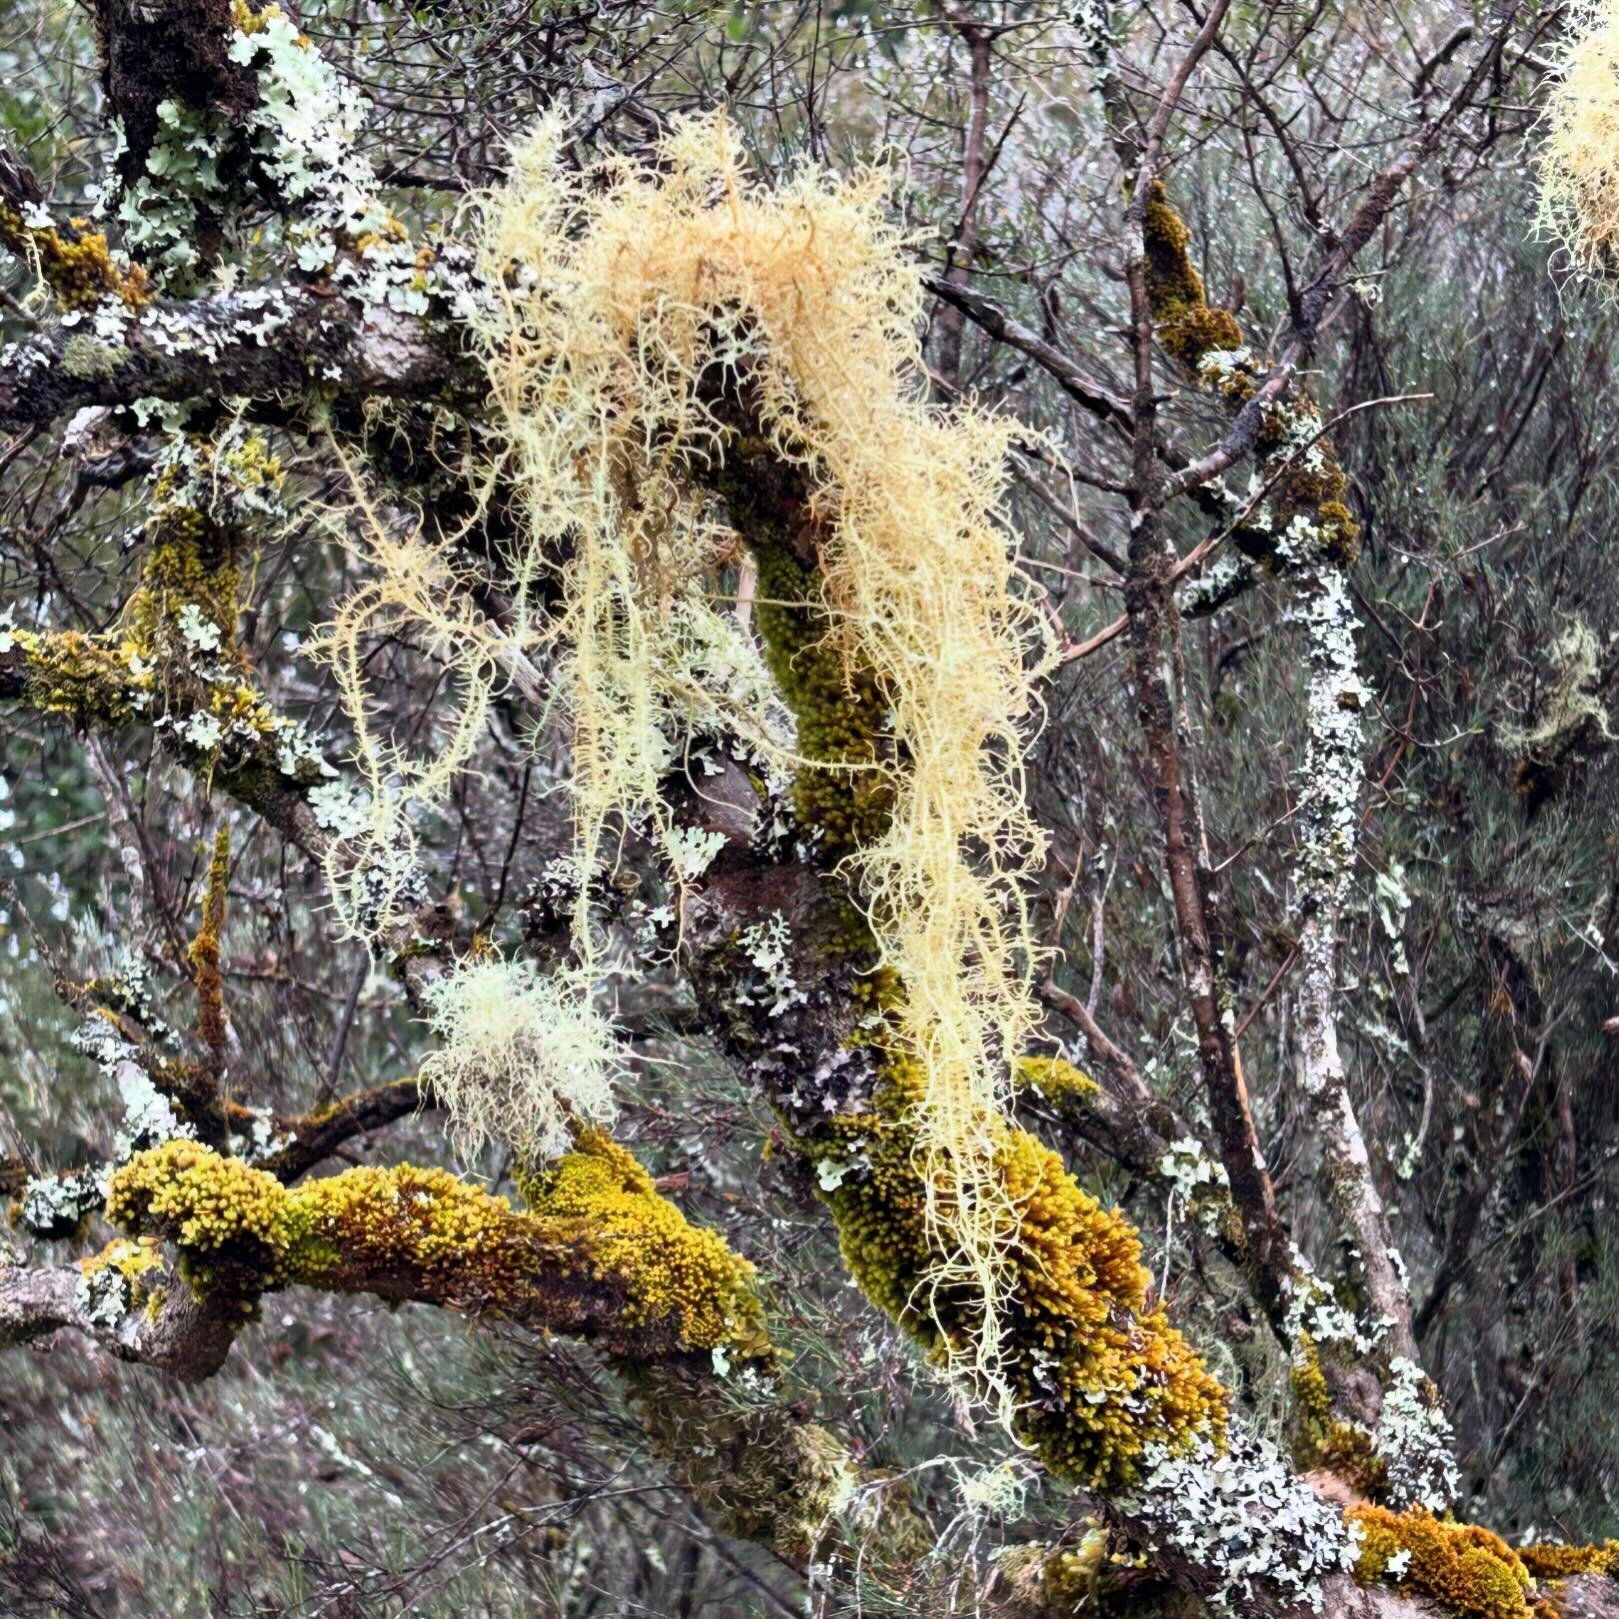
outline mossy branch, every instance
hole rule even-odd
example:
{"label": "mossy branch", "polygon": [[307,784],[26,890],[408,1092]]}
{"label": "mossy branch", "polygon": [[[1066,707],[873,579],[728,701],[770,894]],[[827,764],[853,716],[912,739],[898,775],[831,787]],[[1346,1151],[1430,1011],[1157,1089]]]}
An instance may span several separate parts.
{"label": "mossy branch", "polygon": [[193,1142],[175,1141],[138,1155],[112,1174],[107,1217],[136,1235],[156,1235],[177,1244],[183,1274],[198,1292],[219,1294],[250,1315],[265,1292],[296,1285],[458,1308],[486,1318],[598,1340],[618,1354],[636,1357],[729,1347],[742,1359],[768,1354],[751,1269],[713,1236],[687,1224],[620,1147],[591,1138],[557,1165],[558,1184],[529,1214],[438,1169],[363,1167],[288,1189],[272,1175]]}

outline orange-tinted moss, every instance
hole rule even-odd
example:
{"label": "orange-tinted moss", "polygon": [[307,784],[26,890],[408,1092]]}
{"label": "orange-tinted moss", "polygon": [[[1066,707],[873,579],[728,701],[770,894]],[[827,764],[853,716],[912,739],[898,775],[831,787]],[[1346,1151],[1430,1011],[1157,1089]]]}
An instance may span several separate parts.
{"label": "orange-tinted moss", "polygon": [[1562,1579],[1589,1574],[1612,1575],[1619,1574],[1619,1541],[1609,1540],[1599,1545],[1571,1545],[1555,1543],[1534,1544],[1516,1549],[1516,1555],[1535,1579]]}
{"label": "orange-tinted moss", "polygon": [[[1016,1431],[1056,1474],[1094,1487],[1115,1488],[1130,1482],[1143,1452],[1154,1443],[1176,1448],[1222,1435],[1227,1394],[1149,1298],[1150,1275],[1142,1265],[1138,1234],[1118,1212],[1105,1210],[1068,1175],[1059,1157],[1026,1133],[1006,1126],[997,1165],[1019,1222],[1006,1247],[1015,1275],[1002,1324],[1006,1369],[1019,1409]],[[883,1086],[870,1112],[836,1117],[802,1149],[822,1157],[824,1198],[833,1212],[845,1260],[863,1291],[932,1354],[968,1344],[980,1329],[981,1295],[974,1289],[918,1288],[937,1269],[910,1118],[922,1092],[914,1064],[889,1056]]]}
{"label": "orange-tinted moss", "polygon": [[198,1007],[198,1033],[218,1064],[222,1064],[225,1046],[225,1031],[220,936],[224,920],[230,849],[229,827],[222,823],[216,835],[205,894],[201,924],[188,949]]}
{"label": "orange-tinted moss", "polygon": [[1391,1580],[1403,1591],[1432,1598],[1450,1612],[1473,1619],[1551,1619],[1554,1610],[1536,1598],[1534,1578],[1522,1558],[1499,1537],[1481,1527],[1443,1523],[1425,1511],[1394,1512],[1375,1506],[1350,1507],[1345,1518],[1360,1540],[1355,1576],[1364,1583]]}
{"label": "orange-tinted moss", "polygon": [[145,271],[138,267],[123,267],[114,259],[104,233],[90,230],[88,220],[72,219],[66,232],[55,226],[28,226],[16,211],[0,203],[0,243],[37,264],[41,276],[65,309],[91,307],[107,296],[115,296],[131,309],[150,301],[151,291]]}

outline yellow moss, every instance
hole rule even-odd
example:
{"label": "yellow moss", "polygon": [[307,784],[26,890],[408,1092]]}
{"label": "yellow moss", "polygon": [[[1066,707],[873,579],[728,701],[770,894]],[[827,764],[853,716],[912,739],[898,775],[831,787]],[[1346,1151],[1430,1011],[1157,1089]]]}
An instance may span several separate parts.
{"label": "yellow moss", "polygon": [[[998,1134],[995,1163],[1005,1203],[1017,1211],[1016,1230],[1008,1234],[1002,1337],[1003,1368],[1015,1402],[1014,1430],[1057,1474],[1091,1487],[1116,1488],[1128,1483],[1149,1444],[1183,1448],[1199,1438],[1221,1439],[1227,1396],[1150,1298],[1137,1233],[1118,1212],[1105,1210],[1068,1175],[1059,1157],[1023,1132],[1004,1125]],[[890,1314],[935,1358],[962,1353],[982,1329],[982,1297],[971,1285],[941,1285],[913,1119],[922,1084],[914,1064],[890,1056],[883,1087],[871,1112],[837,1117],[804,1148],[832,1161],[841,1183],[822,1193],[833,1213],[846,1263],[868,1297]]]}
{"label": "yellow moss", "polygon": [[575,1222],[588,1240],[596,1275],[622,1280],[629,1293],[628,1325],[644,1325],[672,1317],[679,1320],[681,1342],[694,1349],[736,1347],[748,1354],[764,1354],[768,1348],[751,1265],[732,1252],[716,1232],[691,1225],[677,1207],[657,1193],[651,1178],[627,1150],[598,1130],[581,1130],[575,1151],[522,1180],[523,1195],[535,1214],[550,1222]]}
{"label": "yellow moss", "polygon": [[[1042,1597],[1052,1613],[1083,1613],[1086,1604],[1096,1605],[1101,1572],[1108,1561],[1109,1535],[1104,1527],[1091,1527],[1076,1548],[1055,1550],[1044,1556],[1040,1563],[1040,1584]],[[1034,1548],[1037,1557],[1042,1549]]]}
{"label": "yellow moss", "polygon": [[135,717],[135,693],[140,689],[132,679],[127,657],[109,646],[103,639],[68,630],[44,634],[13,630],[12,639],[25,656],[24,699],[28,706],[42,713],[58,715],[82,726],[97,722],[125,724]]}
{"label": "yellow moss", "polygon": [[[1389,1579],[1404,1591],[1432,1598],[1450,1612],[1476,1619],[1537,1619],[1548,1610],[1535,1599],[1535,1581],[1523,1559],[1499,1537],[1481,1527],[1440,1522],[1429,1512],[1415,1510],[1399,1514],[1373,1505],[1349,1508],[1345,1519],[1358,1534],[1360,1546],[1354,1576],[1365,1584]],[[1408,1554],[1403,1570],[1394,1560]]]}
{"label": "yellow moss", "polygon": [[1334,1413],[1330,1390],[1315,1343],[1308,1334],[1301,1334],[1290,1376],[1294,1396],[1295,1458],[1303,1469],[1325,1468],[1365,1494],[1374,1494],[1387,1485],[1387,1466],[1377,1453],[1372,1435],[1363,1426]]}
{"label": "yellow moss", "polygon": [[189,1140],[174,1140],[137,1155],[114,1172],[108,1188],[107,1213],[110,1221],[130,1229],[151,1228],[171,1237],[182,1250],[205,1256],[237,1249],[249,1257],[264,1255],[272,1279],[288,1248],[287,1192],[272,1176]]}
{"label": "yellow moss", "polygon": [[1516,1555],[1535,1579],[1562,1579],[1585,1574],[1619,1575],[1619,1540],[1608,1540],[1599,1545],[1570,1545],[1554,1543],[1542,1543],[1516,1548]]}
{"label": "yellow moss", "polygon": [[288,1189],[271,1175],[191,1141],[176,1140],[141,1154],[113,1173],[106,1212],[114,1224],[167,1237],[180,1248],[183,1272],[198,1290],[226,1284],[252,1302],[261,1292],[292,1285],[365,1290],[401,1297],[423,1295],[492,1314],[544,1322],[548,1305],[538,1268],[543,1258],[622,1288],[627,1297],[625,1328],[671,1326],[671,1343],[686,1349],[728,1348],[747,1358],[769,1354],[751,1265],[729,1251],[717,1234],[691,1226],[622,1147],[588,1131],[576,1150],[530,1184],[534,1210],[529,1216],[444,1170],[411,1166],[358,1168]]}
{"label": "yellow moss", "polygon": [[1064,1058],[1034,1055],[1020,1058],[1014,1063],[1014,1082],[1019,1088],[1032,1090],[1057,1107],[1099,1094],[1097,1083],[1075,1065]]}
{"label": "yellow moss", "polygon": [[163,1261],[160,1248],[154,1239],[144,1238],[134,1241],[117,1237],[95,1255],[86,1256],[78,1262],[81,1272],[88,1277],[110,1268],[115,1270],[128,1281],[134,1283],[151,1270],[162,1268]]}
{"label": "yellow moss", "polygon": [[117,1237],[96,1254],[84,1257],[77,1264],[87,1282],[110,1271],[119,1276],[124,1284],[120,1310],[145,1308],[150,1315],[161,1305],[163,1288],[151,1284],[151,1272],[163,1272],[164,1262],[160,1248],[153,1239],[144,1237],[134,1241]]}
{"label": "yellow moss", "polygon": [[138,266],[126,267],[115,261],[103,232],[90,230],[86,220],[73,219],[66,235],[55,226],[29,227],[17,211],[0,203],[0,243],[36,264],[40,275],[66,309],[91,307],[107,296],[117,297],[129,308],[138,308],[150,300],[151,292],[145,271]]}

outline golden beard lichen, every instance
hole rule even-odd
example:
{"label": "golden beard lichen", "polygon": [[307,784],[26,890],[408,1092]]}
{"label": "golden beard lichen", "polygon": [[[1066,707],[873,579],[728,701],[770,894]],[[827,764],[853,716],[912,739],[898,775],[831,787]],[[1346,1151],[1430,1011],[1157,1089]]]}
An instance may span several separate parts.
{"label": "golden beard lichen", "polygon": [[1559,244],[1576,273],[1612,277],[1619,268],[1619,89],[1619,7],[1610,0],[1582,0],[1574,9],[1546,96],[1540,129],[1538,231]]}
{"label": "golden beard lichen", "polygon": [[[1002,1237],[1008,1285],[995,1304],[1000,1317],[1000,1369],[1013,1409],[1011,1428],[1058,1475],[1091,1488],[1117,1489],[1133,1481],[1149,1448],[1182,1451],[1201,1439],[1222,1441],[1228,1396],[1150,1297],[1150,1275],[1142,1265],[1139,1236],[1120,1213],[1105,1209],[1079,1187],[1056,1154],[1022,1131],[1003,1123],[994,1133],[993,1171],[1017,1224]],[[894,1317],[933,1358],[946,1362],[966,1356],[982,1331],[984,1300],[968,1279],[939,1281],[938,1230],[928,1219],[928,1190],[914,1126],[924,1083],[914,1060],[892,1055],[884,1059],[882,1083],[867,1112],[832,1117],[803,1147],[820,1156],[822,1195],[834,1215],[845,1261],[868,1297]]]}
{"label": "golden beard lichen", "polygon": [[[807,169],[774,190],[747,177],[735,129],[717,117],[678,124],[649,159],[613,158],[581,175],[561,160],[562,125],[550,120],[515,150],[507,182],[478,200],[475,213],[488,306],[472,320],[490,379],[496,475],[516,489],[525,514],[523,543],[510,559],[519,634],[560,652],[573,731],[572,797],[577,857],[587,873],[609,852],[613,818],[663,829],[662,783],[670,768],[669,712],[730,724],[681,673],[685,649],[670,604],[692,602],[694,581],[715,580],[732,535],[714,514],[711,488],[732,431],[704,398],[746,384],[759,429],[775,456],[801,472],[821,534],[813,603],[819,649],[836,653],[840,679],[815,695],[825,708],[864,685],[886,700],[884,749],[831,751],[801,729],[800,771],[866,776],[857,824],[805,828],[842,852],[886,965],[906,986],[894,1037],[917,1076],[913,1126],[935,1289],[975,1291],[984,1305],[972,1341],[942,1340],[942,1360],[1006,1402],[999,1306],[1016,1281],[1009,1243],[1019,1221],[1000,1168],[1010,1064],[1038,1025],[1028,981],[1034,957],[1022,881],[1042,851],[1020,781],[1038,619],[1020,600],[999,509],[1011,424],[970,408],[944,414],[923,400],[917,344],[919,273],[885,214],[886,178],[873,171],[842,178]],[[560,587],[562,613],[544,628],[528,616],[547,577]],[[576,914],[576,951],[592,960],[586,893]],[[776,556],[765,556],[769,586],[798,588]]]}
{"label": "golden beard lichen", "polygon": [[[344,474],[348,503],[318,513],[323,524],[364,569],[363,579],[334,605],[330,618],[301,650],[330,668],[354,738],[353,758],[365,789],[341,814],[322,857],[338,923],[346,934],[372,947],[396,919],[416,862],[415,810],[440,807],[483,736],[505,663],[517,654],[515,646],[474,603],[475,572],[451,544],[433,542],[419,520],[393,518],[373,499],[354,464],[333,437],[327,447]],[[425,746],[402,744],[376,717],[370,678],[375,649],[395,637],[407,640],[444,672]]]}

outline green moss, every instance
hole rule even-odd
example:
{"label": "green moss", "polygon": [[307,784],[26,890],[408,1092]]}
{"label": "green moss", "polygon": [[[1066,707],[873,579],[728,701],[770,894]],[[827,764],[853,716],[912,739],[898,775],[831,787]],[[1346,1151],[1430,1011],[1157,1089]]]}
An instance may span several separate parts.
{"label": "green moss", "polygon": [[84,334],[77,333],[70,337],[64,348],[60,369],[68,376],[80,380],[104,380],[116,374],[119,369],[130,358],[130,351],[126,346],[106,344]]}
{"label": "green moss", "polygon": [[1157,334],[1166,351],[1180,363],[1194,372],[1205,353],[1238,349],[1243,343],[1243,332],[1233,313],[1206,303],[1203,281],[1186,253],[1190,232],[1169,204],[1161,183],[1155,181],[1145,210],[1144,233],[1147,290]]}
{"label": "green moss", "polygon": [[1294,1457],[1302,1469],[1326,1469],[1365,1495],[1375,1496],[1387,1489],[1387,1466],[1377,1453],[1373,1437],[1364,1427],[1335,1413],[1318,1348],[1308,1334],[1301,1334],[1290,1378],[1293,1395]]}
{"label": "green moss", "polygon": [[769,668],[796,722],[798,752],[810,767],[798,770],[793,787],[794,809],[803,824],[821,829],[827,851],[842,854],[882,834],[892,808],[892,785],[881,765],[886,749],[885,732],[888,706],[870,672],[851,662],[824,606],[818,572],[795,559],[785,542],[749,535],[758,565],[758,599],[756,617]]}

